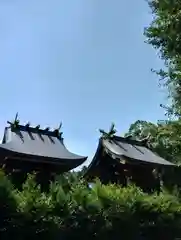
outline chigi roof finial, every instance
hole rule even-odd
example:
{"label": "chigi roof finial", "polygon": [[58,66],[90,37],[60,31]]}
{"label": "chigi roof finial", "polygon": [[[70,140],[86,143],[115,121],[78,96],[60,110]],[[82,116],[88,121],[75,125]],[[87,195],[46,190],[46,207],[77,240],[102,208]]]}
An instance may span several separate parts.
{"label": "chigi roof finial", "polygon": [[62,122],[60,122],[58,129],[59,132],[62,127]]}
{"label": "chigi roof finial", "polygon": [[15,116],[15,118],[13,122],[8,121],[7,123],[11,125],[11,127],[16,128],[17,128],[20,122],[18,118],[18,111]]}
{"label": "chigi roof finial", "polygon": [[60,137],[62,133],[63,132],[60,132],[61,127],[62,129],[62,122],[60,122],[59,127],[53,131],[56,133],[57,137]]}
{"label": "chigi roof finial", "polygon": [[99,131],[102,135],[103,138],[109,139],[113,138],[117,131],[115,128],[115,124],[113,123],[112,123],[110,128],[108,132],[103,131],[105,130],[99,129]]}

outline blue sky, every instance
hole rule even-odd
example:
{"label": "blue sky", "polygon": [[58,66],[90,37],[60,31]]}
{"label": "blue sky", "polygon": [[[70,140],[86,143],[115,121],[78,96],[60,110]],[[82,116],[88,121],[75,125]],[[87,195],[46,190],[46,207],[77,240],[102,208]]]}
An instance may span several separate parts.
{"label": "blue sky", "polygon": [[119,134],[124,133],[132,122],[138,119],[153,121],[164,118],[164,113],[158,104],[165,101],[164,93],[158,87],[158,79],[149,69],[154,68],[161,68],[161,63],[153,49],[144,42],[143,29],[152,21],[146,1],[94,0],[33,0],[29,1],[17,0],[0,0],[0,103],[1,114],[0,116],[1,136],[7,120],[12,120],[18,110],[22,124],[29,120],[33,125],[40,123],[43,127],[49,125],[56,128],[62,120],[65,143],[70,150],[79,154],[88,155],[90,159],[96,150],[99,135],[98,128],[108,129],[112,121],[116,124]]}

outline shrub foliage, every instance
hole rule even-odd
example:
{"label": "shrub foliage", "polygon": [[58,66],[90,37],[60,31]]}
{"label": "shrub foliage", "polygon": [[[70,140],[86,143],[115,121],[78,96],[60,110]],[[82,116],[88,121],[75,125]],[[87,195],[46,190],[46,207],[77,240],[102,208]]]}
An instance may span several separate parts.
{"label": "shrub foliage", "polygon": [[114,185],[103,185],[97,180],[94,186],[91,189],[85,181],[73,173],[62,176],[52,183],[48,192],[42,192],[39,186],[35,184],[34,176],[29,175],[21,190],[16,190],[6,176],[1,171],[0,176],[0,209],[1,213],[0,222],[0,233],[1,239],[9,239],[13,237],[17,239],[73,239],[77,238],[82,239],[169,239],[176,239],[181,237],[181,206],[179,194],[174,193],[170,194],[164,190],[160,193],[148,194],[142,192],[142,190],[133,185],[124,188]]}

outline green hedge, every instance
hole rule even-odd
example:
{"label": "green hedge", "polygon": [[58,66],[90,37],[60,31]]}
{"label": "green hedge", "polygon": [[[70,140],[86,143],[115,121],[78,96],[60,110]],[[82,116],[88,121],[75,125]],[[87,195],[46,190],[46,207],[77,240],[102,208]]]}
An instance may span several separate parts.
{"label": "green hedge", "polygon": [[51,239],[105,239],[160,239],[181,239],[181,205],[179,195],[169,193],[165,191],[159,194],[155,194],[149,195],[144,193],[138,188],[131,185],[125,188],[121,188],[115,185],[104,186],[98,180],[91,190],[85,181],[79,178],[74,174],[69,174],[60,177],[55,182],[51,184],[49,192],[41,192],[40,187],[35,185],[34,176],[29,176],[21,191],[14,188],[5,175],[1,171],[0,178],[0,235],[1,239]]}

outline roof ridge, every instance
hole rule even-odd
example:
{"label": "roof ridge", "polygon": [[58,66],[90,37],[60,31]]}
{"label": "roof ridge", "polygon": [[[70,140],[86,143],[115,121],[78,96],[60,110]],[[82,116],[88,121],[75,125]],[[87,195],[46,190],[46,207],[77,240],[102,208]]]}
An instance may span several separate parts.
{"label": "roof ridge", "polygon": [[18,130],[20,131],[31,132],[33,133],[46,135],[59,138],[62,138],[62,134],[63,134],[61,131],[60,133],[58,129],[50,130],[50,128],[49,127],[43,128],[45,129],[41,128],[40,129],[40,125],[34,126],[36,127],[30,126],[29,122],[28,124],[24,125],[18,124],[18,125],[14,127],[14,126],[11,127],[11,131],[14,132],[18,131]]}
{"label": "roof ridge", "polygon": [[118,136],[114,135],[113,138],[113,140],[118,141],[124,142],[130,144],[134,144],[135,145],[147,147],[145,143],[140,140],[137,140],[130,137],[126,137]]}
{"label": "roof ridge", "polygon": [[20,124],[20,120],[18,118],[18,114],[17,112],[15,118],[13,122],[9,121],[6,122],[10,125],[11,129],[11,131],[14,132],[18,130],[18,129],[22,131],[32,132],[37,133],[41,133],[45,135],[48,135],[53,137],[57,137],[58,139],[62,139],[62,134],[64,133],[60,131],[60,130],[62,126],[62,122],[61,121],[59,127],[54,129],[55,130],[52,130],[51,132],[50,127],[47,127],[43,129],[40,128],[40,125],[36,125],[35,127],[31,126],[30,127],[30,122],[26,123],[28,124],[22,125]]}

